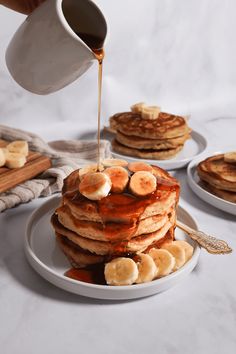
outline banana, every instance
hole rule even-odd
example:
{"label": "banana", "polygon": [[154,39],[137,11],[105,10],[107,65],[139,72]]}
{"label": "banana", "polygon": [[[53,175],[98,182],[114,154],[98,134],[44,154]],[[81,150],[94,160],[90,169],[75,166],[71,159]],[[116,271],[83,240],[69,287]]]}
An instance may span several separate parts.
{"label": "banana", "polygon": [[6,160],[5,164],[7,167],[11,169],[23,167],[25,165],[26,161],[26,157],[23,155],[19,153],[13,152],[8,152],[6,155]]}
{"label": "banana", "polygon": [[152,172],[153,170],[152,166],[146,163],[142,162],[132,162],[128,164],[128,169],[132,172],[145,171]]}
{"label": "banana", "polygon": [[162,248],[168,251],[174,256],[175,260],[175,265],[174,270],[176,270],[183,266],[186,260],[185,255],[185,251],[183,247],[177,244],[173,244],[175,243],[173,241],[172,243],[163,245]]}
{"label": "banana", "polygon": [[229,163],[236,163],[236,152],[228,152],[230,153],[225,153],[224,156],[224,160]]}
{"label": "banana", "polygon": [[155,191],[157,186],[156,177],[151,173],[147,171],[138,171],[133,174],[130,179],[129,188],[134,195],[142,197],[147,195]]}
{"label": "banana", "polygon": [[133,113],[141,113],[143,108],[147,106],[146,105],[144,102],[139,102],[141,103],[137,103],[131,106],[130,108]]}
{"label": "banana", "polygon": [[185,260],[186,262],[192,257],[193,253],[193,247],[187,242],[183,240],[175,240],[177,241],[173,241],[173,245],[174,244],[178,245],[184,249],[185,255]]}
{"label": "banana", "polygon": [[82,180],[85,175],[89,173],[93,173],[98,171],[101,172],[104,170],[103,166],[101,165],[100,164],[98,168],[98,164],[90,164],[92,165],[87,165],[79,169],[79,179]]}
{"label": "banana", "polygon": [[151,281],[158,275],[158,268],[155,263],[151,256],[150,255],[141,253],[137,255],[138,259],[137,263],[138,271],[138,277],[135,282],[138,284],[139,283],[143,283]]}
{"label": "banana", "polygon": [[175,259],[173,255],[168,251],[165,249],[160,249],[152,248],[149,252],[148,254],[152,257],[158,269],[159,269],[158,276],[159,277],[165,276],[171,273],[173,270],[175,266]]}
{"label": "banana", "polygon": [[104,273],[106,281],[106,284],[119,286],[120,285],[130,285],[134,283],[137,279],[139,274],[137,265],[131,258],[119,257],[114,259],[110,262],[105,265]]}
{"label": "banana", "polygon": [[82,180],[79,185],[79,190],[82,195],[91,200],[100,200],[108,195],[111,189],[111,181],[108,175],[102,172],[94,172],[96,173],[92,173],[86,174]]}
{"label": "banana", "polygon": [[110,179],[112,184],[111,188],[111,192],[118,193],[122,193],[126,187],[129,181],[129,176],[128,172],[125,168],[118,166],[113,166],[105,169],[104,173],[108,175]]}
{"label": "banana", "polygon": [[4,151],[3,148],[0,148],[0,167],[4,166],[6,161],[6,156]]}
{"label": "banana", "polygon": [[124,167],[128,165],[128,162],[122,159],[106,159],[102,161],[102,165],[106,167],[117,166],[119,166]]}
{"label": "banana", "polygon": [[158,118],[160,111],[161,110],[160,107],[156,106],[146,106],[142,108],[141,115],[143,119],[147,119],[154,120]]}
{"label": "banana", "polygon": [[23,155],[27,157],[29,152],[28,145],[27,141],[21,140],[16,140],[7,145],[7,148],[9,152],[18,153]]}

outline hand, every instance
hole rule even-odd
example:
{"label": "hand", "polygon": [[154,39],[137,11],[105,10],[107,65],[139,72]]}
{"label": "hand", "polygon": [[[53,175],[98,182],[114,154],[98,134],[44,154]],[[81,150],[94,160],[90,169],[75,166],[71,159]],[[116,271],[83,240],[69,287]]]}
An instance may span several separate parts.
{"label": "hand", "polygon": [[5,6],[15,11],[25,14],[29,14],[43,2],[46,0],[0,0],[0,4]]}

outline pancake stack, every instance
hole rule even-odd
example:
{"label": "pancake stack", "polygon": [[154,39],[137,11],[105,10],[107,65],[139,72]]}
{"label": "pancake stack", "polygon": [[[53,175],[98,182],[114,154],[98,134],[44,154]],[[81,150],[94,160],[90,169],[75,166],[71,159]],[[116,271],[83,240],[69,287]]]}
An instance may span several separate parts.
{"label": "pancake stack", "polygon": [[75,268],[82,268],[105,263],[117,257],[126,257],[133,258],[141,252],[145,252],[154,247],[160,248],[163,243],[174,239],[174,230],[176,222],[176,208],[179,197],[179,183],[165,171],[158,167],[138,162],[128,164],[125,160],[110,159],[104,161],[100,168],[100,172],[94,172],[94,164],[75,171],[65,179],[62,194],[61,204],[54,213],[51,220],[59,246]]}
{"label": "pancake stack", "polygon": [[146,106],[142,102],[131,107],[131,111],[129,112],[118,113],[110,117],[110,130],[116,134],[115,138],[112,143],[113,150],[117,152],[125,155],[147,159],[152,159],[163,160],[171,158],[178,154],[183,148],[184,144],[190,137],[190,129],[184,117],[162,112],[161,113],[159,107],[152,106],[154,107]]}
{"label": "pancake stack", "polygon": [[233,153],[220,154],[210,157],[199,163],[197,167],[197,171],[200,178],[205,188],[217,196],[221,198],[231,202],[236,203],[236,152],[231,152]]}

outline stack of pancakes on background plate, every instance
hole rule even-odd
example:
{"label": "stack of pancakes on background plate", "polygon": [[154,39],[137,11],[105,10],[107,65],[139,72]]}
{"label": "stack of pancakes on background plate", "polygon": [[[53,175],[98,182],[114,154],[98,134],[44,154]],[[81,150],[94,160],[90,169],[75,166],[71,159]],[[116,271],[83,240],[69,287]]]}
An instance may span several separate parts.
{"label": "stack of pancakes on background plate", "polygon": [[190,129],[185,118],[180,116],[162,112],[155,106],[151,107],[141,103],[131,107],[131,111],[129,112],[118,113],[110,117],[110,130],[116,134],[115,138],[112,143],[113,149],[114,151],[125,155],[147,159],[165,160],[173,157],[183,149],[184,144],[190,137]]}
{"label": "stack of pancakes on background plate", "polygon": [[[173,240],[176,221],[176,208],[179,197],[179,183],[165,171],[157,167],[148,165],[148,169],[152,170],[152,176],[155,176],[156,186],[153,192],[146,195],[138,195],[140,191],[139,188],[144,188],[140,179],[140,186],[134,185],[134,194],[130,190],[130,176],[133,172],[126,165],[128,180],[123,190],[115,193],[111,188],[111,192],[100,200],[90,200],[80,193],[80,186],[83,181],[80,177],[79,170],[73,172],[70,176],[65,179],[61,204],[56,210],[52,217],[52,224],[56,233],[58,244],[73,266],[79,268],[108,261],[118,256],[127,256],[131,257],[140,252],[144,252],[151,247],[158,247],[167,240]],[[117,181],[113,177],[110,173],[110,175],[114,186]],[[116,175],[119,177],[119,168]],[[103,173],[108,173],[105,168]]]}
{"label": "stack of pancakes on background plate", "polygon": [[236,203],[236,151],[231,153],[219,154],[208,158],[198,164],[197,169],[198,174],[204,186],[212,193],[221,198],[231,202]]}

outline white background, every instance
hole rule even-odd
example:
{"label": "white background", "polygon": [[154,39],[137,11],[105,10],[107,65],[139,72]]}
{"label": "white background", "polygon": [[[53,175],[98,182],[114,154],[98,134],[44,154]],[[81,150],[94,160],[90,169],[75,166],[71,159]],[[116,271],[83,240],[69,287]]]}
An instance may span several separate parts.
{"label": "white background", "polygon": [[[169,291],[156,296],[135,301],[112,303],[87,299],[63,291],[46,282],[29,267],[23,252],[23,243],[25,226],[30,213],[45,200],[41,199],[0,214],[0,350],[2,354],[72,354],[76,353],[107,354],[141,354],[145,353],[176,354],[232,354],[236,352],[236,311],[235,254],[227,256],[212,256],[203,251],[198,266],[185,281]],[[203,132],[209,142],[209,150],[235,149],[236,115],[236,4],[235,0],[121,0],[117,1],[99,0],[99,4],[103,10],[109,24],[109,37],[107,42],[104,72],[103,107],[103,122],[107,122],[109,115],[119,111],[127,110],[131,104],[140,101],[159,105],[165,110],[177,113],[191,114],[190,125]],[[97,69],[95,65],[79,80],[58,93],[42,97],[27,93],[12,80],[7,71],[4,58],[6,46],[20,23],[24,20],[24,16],[0,7],[0,123],[29,130],[40,135],[46,140],[76,138],[96,128],[97,92]],[[181,203],[197,220],[201,229],[226,240],[236,249],[236,229],[235,216],[220,211],[197,198],[187,186],[185,170],[175,173],[182,183]]]}

